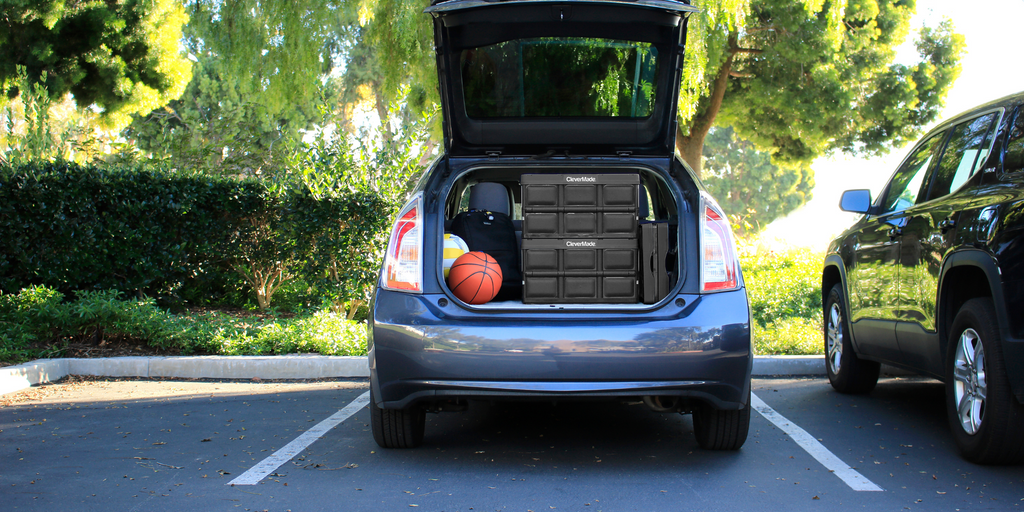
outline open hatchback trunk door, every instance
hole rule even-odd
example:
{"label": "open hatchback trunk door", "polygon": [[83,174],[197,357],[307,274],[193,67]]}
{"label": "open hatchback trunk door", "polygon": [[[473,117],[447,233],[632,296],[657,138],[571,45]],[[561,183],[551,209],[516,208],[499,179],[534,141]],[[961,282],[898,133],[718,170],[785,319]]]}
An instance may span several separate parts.
{"label": "open hatchback trunk door", "polygon": [[672,0],[585,0],[554,2],[543,0],[452,0],[436,2],[425,11],[433,16],[443,110],[446,148],[450,155],[538,155],[552,152],[593,155],[634,155],[669,156],[673,154],[678,94],[688,14],[698,10],[685,2]]}

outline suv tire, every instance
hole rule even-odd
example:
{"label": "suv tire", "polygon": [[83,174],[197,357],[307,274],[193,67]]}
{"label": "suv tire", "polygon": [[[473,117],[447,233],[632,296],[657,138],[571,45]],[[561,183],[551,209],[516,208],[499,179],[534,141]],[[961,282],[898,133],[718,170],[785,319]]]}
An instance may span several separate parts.
{"label": "suv tire", "polygon": [[827,375],[832,386],[838,392],[846,394],[864,394],[870,392],[876,386],[880,370],[880,363],[860,359],[854,352],[849,334],[850,330],[846,315],[845,300],[841,283],[837,283],[831,290],[823,308],[824,320],[824,339]]}
{"label": "suv tire", "polygon": [[692,413],[695,436],[700,447],[709,450],[737,450],[744,444],[748,434],[751,409],[749,390],[746,405],[740,410],[719,410],[704,402],[699,402],[695,407]]}
{"label": "suv tire", "polygon": [[385,409],[376,405],[375,397],[371,388],[371,394],[369,406],[371,414],[371,428],[373,437],[377,444],[383,448],[414,448],[420,445],[424,436],[426,411],[421,407],[413,406],[402,409]]}
{"label": "suv tire", "polygon": [[946,374],[947,414],[956,443],[964,459],[980,464],[1014,464],[1024,461],[1024,438],[1020,434],[1024,428],[1024,406],[1018,402],[1012,392],[1006,372],[1002,351],[1002,340],[999,333],[993,303],[990,298],[975,298],[966,302],[954,318],[947,349]]}

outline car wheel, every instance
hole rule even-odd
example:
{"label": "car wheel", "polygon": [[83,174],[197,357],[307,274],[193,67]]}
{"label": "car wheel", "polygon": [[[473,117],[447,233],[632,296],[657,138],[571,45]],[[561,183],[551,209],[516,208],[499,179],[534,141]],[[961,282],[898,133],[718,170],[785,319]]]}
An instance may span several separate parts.
{"label": "car wheel", "polygon": [[860,359],[854,352],[850,338],[849,324],[845,316],[845,302],[841,283],[833,286],[825,303],[824,310],[824,340],[826,359],[826,367],[829,380],[833,388],[840,393],[855,394],[868,393],[876,386],[880,370],[880,363]]}
{"label": "car wheel", "polygon": [[1024,460],[1024,438],[1020,434],[1024,427],[1024,406],[1017,401],[1011,390],[1002,355],[1002,342],[998,329],[992,301],[987,298],[975,298],[966,302],[955,317],[950,334],[946,364],[946,378],[947,412],[956,443],[963,457],[978,464],[1015,464]]}
{"label": "car wheel", "polygon": [[420,445],[424,436],[426,411],[421,407],[414,406],[403,409],[385,409],[377,406],[372,389],[369,407],[371,414],[371,429],[375,442],[383,448],[413,448]]}
{"label": "car wheel", "polygon": [[741,410],[722,410],[716,409],[709,404],[700,401],[695,407],[692,414],[695,436],[700,447],[709,450],[737,450],[745,443],[748,433],[751,408],[749,393],[747,403]]}

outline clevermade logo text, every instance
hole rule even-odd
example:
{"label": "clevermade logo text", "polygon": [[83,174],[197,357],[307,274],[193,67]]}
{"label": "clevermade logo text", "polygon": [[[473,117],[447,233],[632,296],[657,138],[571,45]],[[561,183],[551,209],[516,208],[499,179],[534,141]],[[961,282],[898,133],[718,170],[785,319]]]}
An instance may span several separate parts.
{"label": "clevermade logo text", "polygon": [[565,178],[566,182],[588,182],[592,183],[597,181],[595,177],[589,177],[585,176],[581,177],[566,176]]}
{"label": "clevermade logo text", "polygon": [[590,241],[566,241],[566,247],[596,247],[596,242]]}

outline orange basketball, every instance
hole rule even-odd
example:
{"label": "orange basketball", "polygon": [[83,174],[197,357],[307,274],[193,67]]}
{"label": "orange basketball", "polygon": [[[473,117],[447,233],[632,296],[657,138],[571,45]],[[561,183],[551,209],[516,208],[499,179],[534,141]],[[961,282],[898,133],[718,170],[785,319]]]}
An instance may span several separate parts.
{"label": "orange basketball", "polygon": [[496,296],[502,283],[502,274],[499,266],[494,258],[480,251],[473,251],[462,255],[455,260],[450,269],[448,280],[449,287],[457,298],[469,304],[485,304]]}

